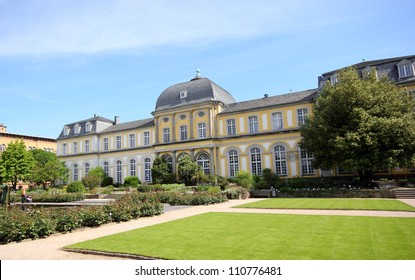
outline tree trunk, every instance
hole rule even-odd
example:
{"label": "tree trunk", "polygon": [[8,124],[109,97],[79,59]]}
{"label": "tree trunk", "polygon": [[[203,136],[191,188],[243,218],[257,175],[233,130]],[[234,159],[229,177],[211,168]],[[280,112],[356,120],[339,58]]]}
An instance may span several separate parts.
{"label": "tree trunk", "polygon": [[365,188],[369,188],[371,182],[373,178],[373,174],[372,170],[358,170],[359,178],[361,183],[362,183]]}

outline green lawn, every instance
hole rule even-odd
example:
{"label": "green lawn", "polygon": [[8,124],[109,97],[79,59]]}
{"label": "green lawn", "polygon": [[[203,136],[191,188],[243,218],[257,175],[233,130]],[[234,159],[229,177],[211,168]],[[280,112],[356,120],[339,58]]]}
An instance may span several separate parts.
{"label": "green lawn", "polygon": [[276,199],[269,199],[237,206],[239,208],[255,208],[278,209],[321,209],[344,210],[375,210],[398,211],[415,211],[415,208],[397,200],[389,199],[359,199],[337,198],[280,198]]}
{"label": "green lawn", "polygon": [[109,236],[73,245],[67,247],[112,252],[117,252],[168,259],[189,260],[264,260],[268,259],[307,260],[364,260],[415,259],[415,218],[407,218],[333,216],[289,215],[238,213],[207,213],[166,223]]}

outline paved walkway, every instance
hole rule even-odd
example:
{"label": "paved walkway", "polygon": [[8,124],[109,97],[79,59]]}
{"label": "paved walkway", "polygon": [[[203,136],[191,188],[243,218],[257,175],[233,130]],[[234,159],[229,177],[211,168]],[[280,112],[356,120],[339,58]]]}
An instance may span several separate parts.
{"label": "paved walkway", "polygon": [[[415,218],[415,212],[379,211],[331,210],[299,210],[253,209],[231,208],[235,206],[247,203],[247,200],[231,200],[225,203],[206,206],[182,207],[172,207],[167,209],[166,213],[159,216],[144,218],[121,223],[113,223],[104,225],[98,228],[84,228],[71,233],[63,234],[58,233],[44,239],[32,240],[27,240],[17,243],[12,243],[4,245],[0,245],[0,260],[99,260],[122,259],[117,257],[101,256],[68,252],[60,250],[65,246],[76,243],[108,235],[153,225],[174,220],[188,217],[208,212],[236,212],[288,214],[332,215],[376,216],[397,217],[408,217]],[[415,207],[415,198],[402,201]],[[249,202],[259,201],[263,199],[249,199]]]}

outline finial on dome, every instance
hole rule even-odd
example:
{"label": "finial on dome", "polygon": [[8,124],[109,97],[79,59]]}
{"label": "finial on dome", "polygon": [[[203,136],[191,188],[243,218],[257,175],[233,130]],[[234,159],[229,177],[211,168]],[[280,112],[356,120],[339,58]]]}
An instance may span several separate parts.
{"label": "finial on dome", "polygon": [[200,69],[197,69],[196,72],[196,77],[194,78],[200,78],[201,77],[200,74]]}

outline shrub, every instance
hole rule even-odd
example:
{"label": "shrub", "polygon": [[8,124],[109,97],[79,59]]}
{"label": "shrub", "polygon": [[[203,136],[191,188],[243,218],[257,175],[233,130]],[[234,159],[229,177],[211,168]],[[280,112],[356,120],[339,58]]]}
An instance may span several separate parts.
{"label": "shrub", "polygon": [[252,187],[253,181],[253,177],[249,172],[245,171],[239,171],[236,175],[235,180],[237,183],[239,185],[245,188],[245,189],[249,189]]}
{"label": "shrub", "polygon": [[102,182],[101,185],[103,187],[109,186],[113,185],[113,178],[111,177],[104,177]]}
{"label": "shrub", "polygon": [[67,188],[67,192],[70,193],[84,193],[86,190],[82,182],[83,181],[75,181],[71,183],[70,183]]}
{"label": "shrub", "polygon": [[79,208],[68,208],[70,209],[66,209],[63,211],[57,211],[56,220],[56,231],[65,233],[67,232],[71,232],[71,231],[80,227],[82,223],[81,216],[79,213]]}
{"label": "shrub", "polygon": [[240,199],[238,198],[244,199],[249,198],[250,195],[248,191],[244,188],[240,186],[233,186],[223,191],[223,194],[229,199]]}
{"label": "shrub", "polygon": [[141,185],[141,182],[138,177],[134,176],[128,176],[130,177],[126,177],[124,181],[124,186],[131,187],[137,187],[140,183]]}

